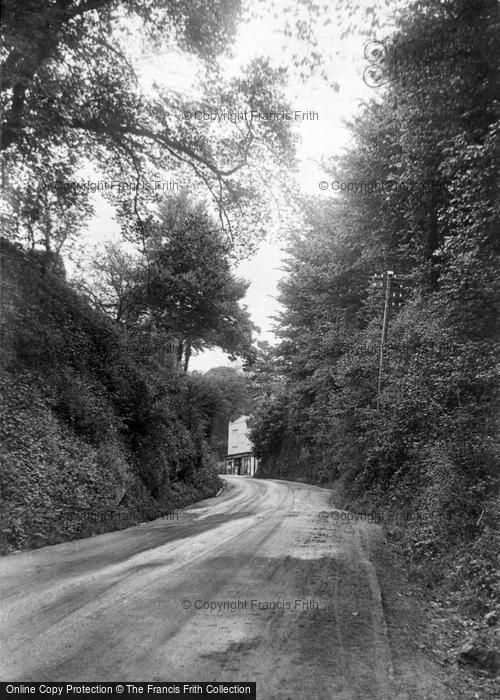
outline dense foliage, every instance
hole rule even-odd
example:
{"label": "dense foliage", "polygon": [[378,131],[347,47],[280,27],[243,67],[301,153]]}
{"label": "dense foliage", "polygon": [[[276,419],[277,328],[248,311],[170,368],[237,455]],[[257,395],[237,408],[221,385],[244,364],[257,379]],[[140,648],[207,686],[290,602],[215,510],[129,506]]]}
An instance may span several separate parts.
{"label": "dense foliage", "polygon": [[[233,232],[250,217],[255,235],[235,236],[241,248],[251,248],[259,234],[256,220],[270,211],[257,203],[281,196],[261,186],[263,177],[274,181],[293,156],[294,140],[288,123],[255,119],[242,128],[227,121],[221,129],[202,119],[190,118],[195,111],[205,112],[244,109],[264,111],[272,104],[283,104],[284,71],[271,68],[265,60],[254,60],[231,80],[224,80],[219,58],[229,50],[242,11],[239,0],[194,1],[186,4],[170,0],[26,1],[9,0],[3,3],[2,40],[5,58],[2,73],[2,122],[1,151],[5,162],[4,183],[8,206],[1,217],[5,233],[26,245],[42,245],[51,251],[76,238],[81,220],[91,214],[93,202],[88,188],[75,186],[91,174],[93,186],[101,182],[104,195],[115,208],[124,231],[130,237],[139,238],[161,194],[153,183],[174,177],[188,189],[202,188],[217,207],[226,232]],[[198,73],[196,99],[181,96],[175,86],[160,84],[145,85],[143,70],[156,55],[170,61],[183,57],[190,73]]]}
{"label": "dense foliage", "polygon": [[[415,2],[412,12],[401,18],[392,44],[385,46],[387,88],[368,104],[352,126],[354,147],[331,165],[331,181],[348,183],[335,200],[306,202],[308,230],[294,240],[289,250],[288,277],[281,286],[281,301],[285,308],[279,328],[282,340],[275,355],[283,377],[270,394],[254,423],[253,438],[263,463],[262,474],[306,478],[326,484],[340,476],[351,495],[372,494],[388,509],[388,517],[401,513],[411,519],[401,534],[419,565],[424,561],[429,582],[446,582],[457,589],[465,585],[464,598],[474,609],[495,593],[498,545],[498,439],[495,428],[498,403],[496,364],[498,336],[500,192],[498,186],[500,120],[497,113],[500,26],[496,2]],[[401,281],[403,305],[391,307],[379,397],[377,393],[384,291],[372,283],[373,275],[394,271]],[[472,27],[465,42],[462,27]]]}
{"label": "dense foliage", "polygon": [[0,540],[2,551],[52,543],[132,524],[158,516],[217,491],[220,484],[214,470],[214,424],[225,409],[220,406],[221,387],[216,382],[178,372],[176,368],[161,362],[153,339],[125,335],[122,328],[78,294],[66,282],[63,269],[48,265],[45,254],[27,252],[3,240],[1,246],[2,345],[1,468]]}

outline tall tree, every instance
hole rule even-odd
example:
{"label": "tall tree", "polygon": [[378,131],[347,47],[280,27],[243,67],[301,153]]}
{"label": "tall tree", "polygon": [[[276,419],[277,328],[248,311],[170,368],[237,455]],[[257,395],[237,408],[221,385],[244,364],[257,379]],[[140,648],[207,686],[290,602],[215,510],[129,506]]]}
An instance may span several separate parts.
{"label": "tall tree", "polygon": [[[231,211],[245,203],[254,217],[264,209],[255,206],[256,197],[273,199],[268,190],[274,171],[288,167],[294,148],[289,123],[250,117],[240,122],[219,113],[267,112],[270,105],[285,104],[282,89],[286,72],[272,68],[267,61],[256,60],[231,81],[223,81],[217,62],[218,55],[229,48],[241,11],[239,1],[219,0],[209,3],[197,0],[187,5],[170,0],[114,1],[41,0],[23,3],[7,0],[3,5],[3,44],[6,54],[2,76],[2,142],[4,187],[12,199],[26,184],[26,172],[44,188],[57,189],[53,169],[54,159],[74,164],[67,178],[90,162],[94,172],[104,172],[106,196],[121,209],[125,192],[111,184],[119,178],[134,186],[122,218],[125,228],[141,234],[151,209],[150,183],[160,177],[159,173],[175,171],[186,183],[203,183],[219,208],[222,224],[231,231],[237,220],[228,218]],[[190,56],[206,77],[200,81],[200,100],[182,99],[175,90],[157,85],[154,94],[144,92],[136,66],[142,41],[160,53],[173,48]],[[60,187],[59,196],[68,196],[68,190]]]}
{"label": "tall tree", "polygon": [[[392,48],[387,49],[387,68],[392,79],[382,93],[365,107],[353,124],[354,147],[332,166],[332,179],[349,184],[334,203],[317,201],[308,232],[292,243],[288,277],[280,291],[285,310],[281,318],[282,344],[276,349],[285,379],[284,392],[264,406],[255,437],[269,463],[297,465],[299,448],[291,458],[286,449],[291,434],[310,450],[306,467],[318,478],[331,478],[344,472],[348,483],[358,490],[372,486],[383,493],[395,488],[415,508],[417,501],[457,514],[469,487],[478,496],[465,506],[471,524],[486,500],[492,465],[496,382],[493,378],[500,290],[498,279],[498,231],[500,216],[497,165],[499,124],[495,99],[500,56],[498,4],[487,0],[476,3],[425,1],[415,3],[412,11],[400,17]],[[370,285],[371,275],[390,269],[404,277],[404,306],[392,309],[378,411],[376,398],[383,299]],[[464,33],[463,28],[472,25],[476,31]]]}
{"label": "tall tree", "polygon": [[106,259],[93,263],[98,273],[104,275],[106,283],[101,292],[101,305],[112,309],[116,319],[130,328],[145,331],[150,335],[159,333],[165,347],[174,345],[177,364],[187,371],[192,351],[218,346],[234,357],[248,355],[251,351],[253,325],[245,306],[239,306],[249,284],[235,277],[231,269],[230,246],[203,203],[194,204],[185,196],[168,198],[160,210],[158,221],[150,223],[142,256],[136,259],[114,248],[109,248]]}

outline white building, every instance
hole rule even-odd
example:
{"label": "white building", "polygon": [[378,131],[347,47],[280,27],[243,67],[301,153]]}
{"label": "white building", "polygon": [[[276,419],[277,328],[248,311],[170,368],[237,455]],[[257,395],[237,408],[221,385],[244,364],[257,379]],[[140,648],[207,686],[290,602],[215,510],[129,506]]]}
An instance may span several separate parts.
{"label": "white building", "polygon": [[253,447],[248,437],[248,428],[247,424],[248,416],[242,416],[234,421],[229,422],[228,431],[228,448],[223,473],[240,475],[253,476],[256,472],[258,464],[256,459],[252,454]]}

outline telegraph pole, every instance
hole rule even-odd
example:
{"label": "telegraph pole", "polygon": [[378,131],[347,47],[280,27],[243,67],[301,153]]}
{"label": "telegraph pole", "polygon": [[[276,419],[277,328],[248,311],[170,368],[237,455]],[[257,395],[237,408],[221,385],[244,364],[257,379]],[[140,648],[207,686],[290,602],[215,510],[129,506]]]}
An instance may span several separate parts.
{"label": "telegraph pole", "polygon": [[385,298],[381,340],[380,348],[377,393],[377,411],[380,407],[380,397],[382,381],[384,354],[384,347],[387,335],[387,330],[389,315],[389,306],[391,295],[391,285],[394,275],[394,271],[387,271],[386,275]]}

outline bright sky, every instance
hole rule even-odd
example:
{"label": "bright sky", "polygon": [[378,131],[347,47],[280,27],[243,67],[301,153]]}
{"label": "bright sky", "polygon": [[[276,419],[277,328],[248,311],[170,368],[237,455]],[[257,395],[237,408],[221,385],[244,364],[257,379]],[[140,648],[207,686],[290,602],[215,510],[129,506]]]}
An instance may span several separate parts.
{"label": "bright sky", "polygon": [[[323,53],[327,61],[327,70],[329,81],[339,83],[339,92],[335,91],[320,78],[303,83],[297,80],[290,81],[288,93],[292,109],[313,110],[318,113],[318,120],[296,122],[301,139],[298,154],[300,162],[298,180],[302,193],[333,196],[332,190],[323,192],[319,189],[319,182],[326,179],[320,162],[323,157],[340,154],[349,142],[349,133],[344,121],[351,119],[362,101],[373,97],[373,90],[366,86],[362,78],[363,71],[368,64],[363,53],[366,39],[355,35],[341,40],[342,27],[332,21],[318,35],[319,51]],[[277,283],[284,273],[280,269],[283,265],[283,244],[266,242],[261,247],[257,255],[239,266],[238,274],[252,281],[245,300],[255,322],[261,329],[261,339],[274,343],[272,328],[274,323],[271,318],[279,311]],[[241,27],[235,50],[238,64],[243,64],[260,55],[268,55],[275,64],[290,65],[289,54],[298,47],[293,41],[288,47],[288,54],[281,49],[282,40],[276,32],[276,23],[265,21],[253,22]],[[211,367],[226,364],[236,366],[219,350],[201,352],[191,360],[191,369],[203,371]]]}
{"label": "bright sky", "polygon": [[[330,24],[317,28],[318,50],[324,56],[328,82],[319,77],[303,82],[294,74],[292,53],[304,51],[304,46],[292,39],[285,39],[279,32],[283,27],[283,16],[252,20],[241,25],[234,50],[234,58],[226,63],[228,77],[256,56],[267,56],[274,65],[290,66],[287,94],[292,110],[312,110],[318,115],[317,119],[292,123],[300,135],[298,185],[303,193],[334,197],[333,190],[320,191],[319,182],[328,179],[320,163],[321,158],[339,154],[349,143],[349,133],[344,122],[353,116],[362,101],[373,97],[375,91],[366,86],[361,76],[368,63],[363,54],[367,39],[360,36],[340,37],[345,27],[339,23],[332,11]],[[274,342],[272,316],[278,312],[277,284],[282,275],[284,243],[274,241],[271,233],[271,239],[263,243],[255,256],[242,262],[236,269],[236,274],[251,281],[245,301],[255,324],[262,329],[259,338]],[[148,91],[153,81],[164,84],[187,95],[196,96],[196,82],[194,65],[187,59],[178,55],[155,55],[143,53],[141,61],[143,87]],[[87,238],[91,246],[119,236],[118,225],[112,219],[112,209],[100,198],[96,205],[96,216],[89,226]],[[190,368],[203,371],[215,366],[232,364],[226,355],[218,350],[202,352],[192,358]],[[278,11],[288,5],[287,0],[279,0],[274,4]],[[338,83],[340,89],[336,92],[328,83]]]}

